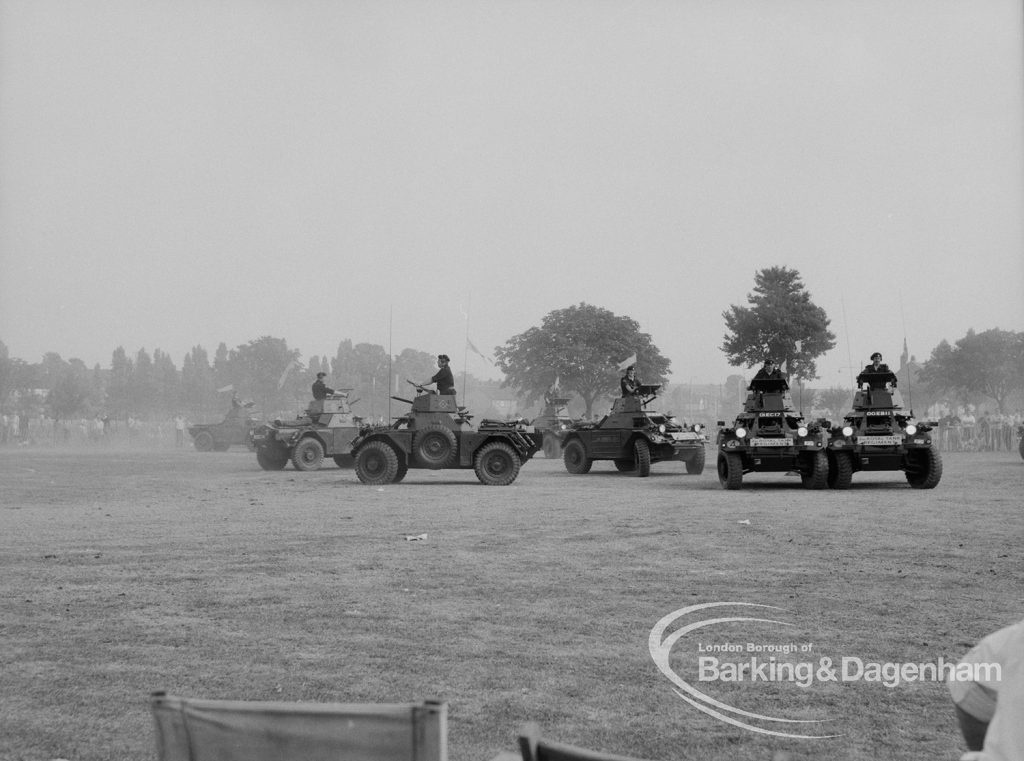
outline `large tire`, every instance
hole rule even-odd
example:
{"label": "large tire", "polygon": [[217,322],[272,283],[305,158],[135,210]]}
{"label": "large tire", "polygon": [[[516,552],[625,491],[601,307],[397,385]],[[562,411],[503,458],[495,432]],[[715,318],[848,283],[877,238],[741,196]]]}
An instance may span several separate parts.
{"label": "large tire", "polygon": [[704,446],[701,446],[695,454],[695,456],[685,462],[687,473],[693,475],[700,475],[704,470],[706,462],[706,452]]}
{"label": "large tire", "polygon": [[720,452],[718,456],[717,465],[718,476],[721,485],[728,490],[739,490],[742,486],[743,469],[742,468],[742,457],[738,454]]}
{"label": "large tire", "polygon": [[1020,455],[1024,460],[1024,436],[1023,434],[1019,442],[1019,451]]}
{"label": "large tire", "polygon": [[543,437],[543,452],[548,459],[555,459],[559,457],[561,453],[561,445],[557,437],[553,434],[545,433]]}
{"label": "large tire", "polygon": [[616,468],[620,472],[627,473],[635,471],[635,466],[633,459],[616,459],[613,461]]}
{"label": "large tire", "polygon": [[293,449],[291,456],[291,462],[296,470],[305,471],[315,471],[321,467],[324,457],[324,447],[317,438],[307,437],[300,440]]}
{"label": "large tire", "polygon": [[942,473],[942,461],[939,452],[930,448],[926,450],[918,450],[913,458],[909,463],[905,473],[907,480],[911,487],[919,489],[930,489],[935,488],[941,479]]}
{"label": "large tire", "polygon": [[829,474],[828,459],[826,453],[822,451],[817,451],[811,455],[805,468],[801,469],[801,480],[805,489],[818,490],[826,488]]}
{"label": "large tire", "polygon": [[415,432],[413,440],[413,450],[418,462],[428,469],[441,469],[453,467],[457,464],[458,454],[458,443],[455,433],[448,427],[434,422]]}
{"label": "large tire", "polygon": [[520,458],[512,446],[504,442],[497,441],[486,444],[478,450],[474,458],[474,467],[477,477],[483,484],[502,486],[511,484],[517,478],[521,465]]}
{"label": "large tire", "polygon": [[829,459],[829,470],[827,480],[827,484],[829,488],[837,490],[844,490],[849,488],[852,482],[853,468],[852,454],[845,452],[835,452],[830,454]]}
{"label": "large tire", "polygon": [[208,431],[200,431],[194,438],[194,447],[197,451],[204,452],[214,451],[215,443],[213,435]]}
{"label": "large tire", "polygon": [[287,453],[279,447],[273,446],[262,446],[256,449],[256,456],[258,464],[265,470],[272,471],[282,470],[286,465],[289,459]]}
{"label": "large tire", "polygon": [[593,460],[587,457],[585,448],[582,442],[578,439],[574,438],[563,447],[563,462],[568,472],[572,474],[587,474],[591,469]]}
{"label": "large tire", "polygon": [[380,440],[373,440],[362,446],[355,455],[355,467],[356,475],[363,484],[382,485],[396,482],[399,471],[399,459],[398,454],[388,442]]}
{"label": "large tire", "polygon": [[651,461],[651,456],[649,444],[644,438],[638,438],[634,440],[633,448],[635,469],[637,477],[647,477],[650,475]]}

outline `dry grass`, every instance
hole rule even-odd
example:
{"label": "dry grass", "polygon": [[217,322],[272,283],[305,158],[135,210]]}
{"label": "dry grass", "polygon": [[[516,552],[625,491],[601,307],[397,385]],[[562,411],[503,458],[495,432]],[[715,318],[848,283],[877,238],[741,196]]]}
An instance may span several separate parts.
{"label": "dry grass", "polygon": [[[794,685],[703,685],[717,697],[754,712],[826,720],[842,738],[819,741],[778,739],[739,730],[698,712],[676,697],[647,652],[648,633],[661,616],[689,604],[735,600],[786,607],[787,639],[815,643],[816,654],[855,655],[867,661],[928,662],[957,657],[978,637],[1021,616],[1024,574],[1019,563],[1021,461],[1016,454],[948,454],[941,486],[930,492],[910,490],[899,474],[856,474],[851,492],[805,492],[796,479],[774,474],[749,478],[743,492],[722,491],[711,467],[701,477],[682,476],[682,466],[661,464],[643,481],[598,464],[588,476],[569,476],[557,461],[532,460],[511,488],[482,487],[470,471],[411,472],[405,483],[380,489],[359,484],[351,470],[263,473],[250,453],[0,451],[0,588],[4,599],[0,635],[0,758],[87,761],[156,758],[146,696],[156,688],[190,696],[323,701],[402,701],[438,696],[451,702],[450,750],[454,761],[482,761],[513,747],[519,725],[535,719],[552,738],[655,759],[769,759],[781,752],[797,758],[956,758],[961,748],[943,684],[925,683],[890,688],[866,683]],[[721,628],[714,641],[745,641],[751,630]],[[675,655],[681,672],[692,666],[696,639]],[[406,542],[404,536],[424,533],[426,542]]]}

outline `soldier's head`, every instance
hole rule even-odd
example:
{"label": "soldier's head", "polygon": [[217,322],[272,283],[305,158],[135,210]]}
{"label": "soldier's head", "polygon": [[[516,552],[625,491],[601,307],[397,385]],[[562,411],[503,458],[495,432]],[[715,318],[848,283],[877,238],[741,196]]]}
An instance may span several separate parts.
{"label": "soldier's head", "polygon": [[316,375],[317,379],[319,380],[324,378],[326,374],[325,372],[318,372]]}
{"label": "soldier's head", "polygon": [[636,372],[635,365],[631,365],[626,368],[626,375],[629,377],[634,377]]}
{"label": "soldier's head", "polygon": [[770,358],[765,358],[764,363],[764,368],[769,371],[773,370],[776,365],[774,359],[769,357]]}
{"label": "soldier's head", "polygon": [[450,360],[447,354],[439,354],[437,360],[438,366],[442,367],[448,364]]}
{"label": "soldier's head", "polygon": [[872,363],[876,365],[881,364],[882,360],[882,355],[880,352],[876,352],[871,355],[870,359],[871,359]]}

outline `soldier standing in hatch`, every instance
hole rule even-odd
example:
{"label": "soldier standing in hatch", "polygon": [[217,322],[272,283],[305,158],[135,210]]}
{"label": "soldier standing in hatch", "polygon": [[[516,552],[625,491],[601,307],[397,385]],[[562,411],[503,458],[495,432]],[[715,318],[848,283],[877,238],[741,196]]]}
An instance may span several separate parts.
{"label": "soldier standing in hatch", "polygon": [[321,372],[317,372],[316,380],[312,385],[312,394],[314,400],[322,400],[335,393],[334,389],[326,386],[323,379],[327,373]]}
{"label": "soldier standing in hatch", "polygon": [[456,395],[453,374],[449,367],[450,358],[445,354],[439,354],[437,360],[437,364],[439,368],[438,372],[433,375],[430,380],[419,385],[426,386],[432,384],[436,384],[438,393],[444,395]]}
{"label": "soldier standing in hatch", "polygon": [[857,383],[859,387],[862,383],[869,383],[871,388],[879,388],[884,389],[887,383],[891,384],[892,388],[895,388],[897,384],[897,377],[886,364],[882,363],[882,356],[880,352],[876,352],[871,355],[871,364],[867,365],[857,378]]}
{"label": "soldier standing in hatch", "polygon": [[764,380],[771,380],[780,381],[786,384],[786,388],[788,388],[788,384],[782,374],[780,369],[776,366],[775,361],[771,358],[766,358],[762,368],[756,373],[747,389],[752,391],[754,382]]}

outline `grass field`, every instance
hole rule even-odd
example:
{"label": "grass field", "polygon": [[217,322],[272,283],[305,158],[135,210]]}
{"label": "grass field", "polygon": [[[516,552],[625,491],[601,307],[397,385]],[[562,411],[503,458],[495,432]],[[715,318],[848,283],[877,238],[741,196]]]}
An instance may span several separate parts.
{"label": "grass field", "polygon": [[351,470],[263,472],[249,452],[0,450],[0,759],[133,761],[156,758],[147,695],[159,689],[184,696],[381,703],[439,697],[450,702],[450,755],[454,761],[483,761],[512,748],[520,725],[535,720],[551,738],[653,759],[956,759],[962,749],[944,684],[926,681],[890,687],[861,680],[809,684],[708,681],[697,688],[730,705],[772,716],[824,721],[798,731],[841,735],[827,740],[777,738],[734,727],[699,711],[678,697],[647,651],[649,634],[659,619],[685,606],[719,601],[773,605],[786,610],[711,609],[706,616],[763,616],[792,624],[726,623],[681,639],[672,652],[673,667],[696,685],[696,658],[705,644],[790,642],[810,647],[813,658],[855,656],[866,662],[925,663],[958,658],[982,635],[1024,616],[1020,496],[1024,464],[1016,453],[947,454],[943,480],[934,491],[911,490],[900,473],[857,474],[850,492],[806,492],[796,478],[772,474],[748,477],[741,492],[725,492],[710,466],[702,476],[686,476],[681,464],[656,464],[647,480],[617,473],[605,462],[585,476],[569,476],[559,461],[532,460],[511,487],[483,487],[470,471],[411,471],[405,482],[381,488],[361,485]]}

